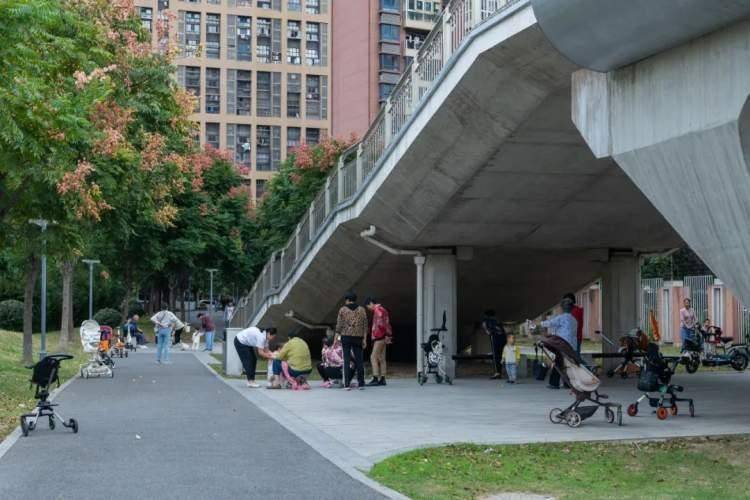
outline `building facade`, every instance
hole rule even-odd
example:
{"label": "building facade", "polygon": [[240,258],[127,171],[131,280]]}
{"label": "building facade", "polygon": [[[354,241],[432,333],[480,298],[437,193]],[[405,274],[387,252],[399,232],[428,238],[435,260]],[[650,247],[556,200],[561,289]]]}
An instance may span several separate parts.
{"label": "building facade", "polygon": [[332,36],[332,132],[334,136],[345,137],[353,133],[362,137],[399,80],[400,76],[416,54],[440,15],[443,7],[443,0],[363,0],[349,1],[333,0],[331,18]]}
{"label": "building facade", "polygon": [[157,21],[166,19],[165,11],[171,11],[172,15],[169,31],[177,40],[179,52],[176,61],[178,83],[197,97],[193,118],[199,125],[199,143],[230,152],[240,167],[255,199],[262,197],[266,184],[292,149],[303,143],[315,144],[328,135],[330,128],[330,19],[329,0],[136,0],[137,9],[144,26],[153,33],[155,49],[166,43],[158,38]]}

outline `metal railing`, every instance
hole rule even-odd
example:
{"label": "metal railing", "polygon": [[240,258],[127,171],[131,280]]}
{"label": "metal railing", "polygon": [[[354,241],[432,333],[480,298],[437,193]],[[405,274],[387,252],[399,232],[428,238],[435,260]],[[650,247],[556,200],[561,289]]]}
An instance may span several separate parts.
{"label": "metal railing", "polygon": [[325,226],[335,220],[332,216],[346,203],[353,199],[379,166],[388,147],[407,126],[412,115],[450,59],[470,32],[483,22],[513,4],[519,3],[523,0],[452,0],[437,20],[434,28],[425,40],[413,62],[406,68],[399,82],[360,142],[344,152],[326,182],[324,189],[317,195],[310,208],[304,215],[295,232],[283,250],[273,255],[254,285],[232,322],[232,326],[245,326],[253,319],[270,295],[278,292],[291,277],[295,268],[302,260],[318,238]]}

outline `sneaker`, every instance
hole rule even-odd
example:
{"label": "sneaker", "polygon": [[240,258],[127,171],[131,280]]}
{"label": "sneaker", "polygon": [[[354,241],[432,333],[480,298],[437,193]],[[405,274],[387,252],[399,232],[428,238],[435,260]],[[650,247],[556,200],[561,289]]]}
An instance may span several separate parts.
{"label": "sneaker", "polygon": [[377,377],[373,377],[371,381],[366,384],[368,386],[375,386],[379,385],[379,380]]}
{"label": "sneaker", "polygon": [[246,384],[248,388],[259,388],[260,386],[260,385],[254,382],[249,382],[249,380]]}
{"label": "sneaker", "polygon": [[501,378],[501,375],[498,373],[496,373],[489,378],[492,380],[496,380]]}
{"label": "sneaker", "polygon": [[381,377],[377,385],[382,386],[387,386],[385,377]]}

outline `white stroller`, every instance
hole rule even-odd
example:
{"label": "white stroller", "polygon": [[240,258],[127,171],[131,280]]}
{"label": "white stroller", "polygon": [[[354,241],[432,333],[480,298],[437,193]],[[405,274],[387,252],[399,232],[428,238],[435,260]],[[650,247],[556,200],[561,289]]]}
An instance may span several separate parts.
{"label": "white stroller", "polygon": [[80,374],[82,378],[97,377],[106,377],[113,378],[114,374],[108,354],[102,351],[101,346],[101,334],[99,324],[93,320],[85,320],[80,327],[80,336],[84,352],[92,354],[89,361],[81,365],[80,370]]}
{"label": "white stroller", "polygon": [[430,330],[431,334],[428,339],[428,341],[421,344],[424,357],[424,370],[417,374],[419,384],[424,385],[427,381],[430,374],[434,375],[436,383],[440,384],[445,381],[448,384],[452,385],[452,380],[446,371],[446,356],[444,352],[445,348],[440,336],[442,333],[447,331],[446,324],[446,312],[443,311],[442,326],[438,328],[434,328]]}

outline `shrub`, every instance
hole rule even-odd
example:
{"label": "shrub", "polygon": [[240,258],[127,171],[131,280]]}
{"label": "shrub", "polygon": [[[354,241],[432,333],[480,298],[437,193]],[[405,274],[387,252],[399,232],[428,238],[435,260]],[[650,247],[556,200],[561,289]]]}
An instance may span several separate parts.
{"label": "shrub", "polygon": [[6,300],[1,302],[0,303],[0,329],[5,329],[15,331],[23,331],[23,311],[24,309],[23,302],[16,300]]}
{"label": "shrub", "polygon": [[118,310],[111,308],[106,308],[98,310],[94,316],[94,320],[98,322],[100,326],[101,325],[109,326],[115,328],[121,323],[121,314]]}

